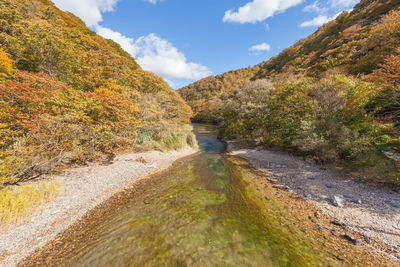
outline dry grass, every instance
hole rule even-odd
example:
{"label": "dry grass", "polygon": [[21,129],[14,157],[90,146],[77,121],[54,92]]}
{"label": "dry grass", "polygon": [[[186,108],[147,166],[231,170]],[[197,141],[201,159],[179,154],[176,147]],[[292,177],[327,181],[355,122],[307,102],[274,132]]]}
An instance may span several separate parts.
{"label": "dry grass", "polygon": [[58,194],[61,185],[57,182],[52,182],[42,181],[34,184],[23,184],[22,186],[9,188],[0,189],[0,224],[3,225],[10,223],[14,223],[26,218],[27,215],[33,213],[39,205],[49,200]]}
{"label": "dry grass", "polygon": [[187,147],[197,148],[197,141],[192,131],[193,130],[192,126],[182,124],[177,126],[175,125],[166,125],[160,124],[157,129],[156,127],[142,128],[134,141],[133,150],[136,151],[146,151],[157,150],[164,151],[181,150]]}

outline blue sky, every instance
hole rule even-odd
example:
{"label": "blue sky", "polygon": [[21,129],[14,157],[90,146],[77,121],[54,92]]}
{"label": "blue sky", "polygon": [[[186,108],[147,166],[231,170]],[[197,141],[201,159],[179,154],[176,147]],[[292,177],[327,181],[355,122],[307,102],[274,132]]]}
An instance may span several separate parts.
{"label": "blue sky", "polygon": [[257,64],[275,55],[301,38],[305,37],[313,32],[321,25],[332,19],[342,11],[349,10],[356,4],[358,0],[235,0],[203,0],[199,1],[189,0],[54,0],[55,4],[62,9],[72,12],[83,19],[89,27],[104,37],[118,42],[128,52],[133,55],[142,67],[161,76],[169,83],[172,88],[176,89],[209,75],[215,75],[231,70]]}

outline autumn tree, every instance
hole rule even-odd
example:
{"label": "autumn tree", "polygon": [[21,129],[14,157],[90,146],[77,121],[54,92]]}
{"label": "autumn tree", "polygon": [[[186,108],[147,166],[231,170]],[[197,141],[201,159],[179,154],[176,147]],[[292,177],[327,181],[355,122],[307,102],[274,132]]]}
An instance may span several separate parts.
{"label": "autumn tree", "polygon": [[381,116],[385,116],[388,117],[393,116],[398,126],[399,125],[400,115],[400,49],[398,49],[395,54],[390,55],[385,61],[384,63],[379,65],[380,68],[374,71],[369,77],[370,80],[375,83],[377,87],[381,92],[377,97],[373,103],[374,107],[378,109],[377,114]]}
{"label": "autumn tree", "polygon": [[0,81],[3,80],[15,72],[15,70],[13,66],[13,62],[7,55],[1,47],[0,50]]}

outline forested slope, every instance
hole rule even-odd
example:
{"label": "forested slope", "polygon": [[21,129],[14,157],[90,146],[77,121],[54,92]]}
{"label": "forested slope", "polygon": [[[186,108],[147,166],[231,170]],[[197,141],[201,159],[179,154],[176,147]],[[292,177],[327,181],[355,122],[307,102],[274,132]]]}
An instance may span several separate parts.
{"label": "forested slope", "polygon": [[116,152],[152,149],[176,149],[189,144],[194,146],[194,140],[189,128],[185,126],[189,121],[191,110],[176,92],[170,89],[165,81],[152,73],[143,71],[133,58],[113,41],[104,39],[86,27],[83,22],[72,14],[61,11],[48,0],[0,0],[0,184],[13,183],[18,181],[30,179],[53,170],[62,164],[83,163],[93,160],[111,160]]}
{"label": "forested slope", "polygon": [[[320,162],[334,162],[338,161],[360,165],[370,172],[371,176],[375,176],[389,182],[398,181],[398,161],[385,160],[380,150],[393,159],[393,153],[400,150],[400,31],[400,2],[395,0],[362,0],[350,13],[344,12],[335,19],[319,28],[316,32],[284,50],[278,55],[253,67],[206,78],[179,90],[182,96],[193,109],[195,121],[215,122],[220,125],[221,133],[225,138],[242,139],[258,144],[283,148],[313,157]],[[389,174],[384,177],[378,173],[385,169]]]}

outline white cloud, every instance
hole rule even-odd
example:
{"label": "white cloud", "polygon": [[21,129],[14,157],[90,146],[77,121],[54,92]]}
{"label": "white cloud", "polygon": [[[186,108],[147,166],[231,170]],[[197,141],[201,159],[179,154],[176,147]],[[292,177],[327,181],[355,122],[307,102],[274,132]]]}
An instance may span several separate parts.
{"label": "white cloud", "polygon": [[[153,33],[139,38],[135,40],[117,32],[99,25],[102,20],[102,13],[113,11],[116,5],[119,0],[54,0],[55,4],[60,8],[71,12],[83,19],[88,26],[94,27],[98,34],[106,38],[111,39],[120,44],[123,49],[133,56],[142,68],[153,72],[167,79],[199,79],[212,74],[211,71],[205,66],[192,62],[188,62],[183,53],[179,52],[177,48],[167,41],[162,39]],[[154,4],[163,0],[145,0]],[[172,83],[170,80],[168,80],[171,85]]]}
{"label": "white cloud", "polygon": [[329,0],[329,4],[330,3],[332,7],[348,7],[353,6],[360,1],[358,0]]}
{"label": "white cloud", "polygon": [[163,39],[152,33],[146,36],[139,37],[137,40],[127,37],[122,34],[100,26],[96,26],[96,31],[105,38],[111,39],[120,44],[122,48],[132,55],[143,69],[151,71],[167,79],[200,79],[212,74],[210,70],[206,67],[197,63],[189,62],[187,60],[183,53],[182,53],[168,41]]}
{"label": "white cloud", "polygon": [[251,51],[268,51],[266,52],[270,51],[271,48],[270,45],[264,42],[264,43],[259,44],[255,45],[254,45],[248,49]]}
{"label": "white cloud", "polygon": [[327,16],[323,15],[320,15],[311,20],[305,21],[300,24],[300,28],[301,27],[320,26],[324,24],[329,21],[329,18]]}
{"label": "white cloud", "polygon": [[135,43],[137,50],[136,58],[138,62],[144,69],[149,70],[163,77],[170,78],[193,79],[200,79],[211,74],[207,67],[193,62],[187,62],[187,60],[183,53],[179,52],[177,48],[167,41],[162,39],[154,34],[148,34],[150,35],[138,38]]}
{"label": "white cloud", "polygon": [[102,21],[102,12],[108,12],[113,11],[116,4],[119,0],[52,0],[60,9],[69,11],[73,13],[79,17],[89,26],[93,26],[97,24]]}
{"label": "white cloud", "polygon": [[164,0],[144,0],[150,3],[155,4]]}
{"label": "white cloud", "polygon": [[317,27],[322,25],[328,22],[334,20],[338,15],[339,17],[340,13],[338,13],[333,16],[334,17],[329,17],[325,15],[320,15],[311,20],[302,22],[299,26],[302,27]]}
{"label": "white cloud", "polygon": [[308,12],[312,13],[310,12],[320,13],[324,13],[328,11],[328,8],[320,7],[320,5],[318,1],[316,1],[312,4],[308,5],[305,7],[303,9],[304,12]]}
{"label": "white cloud", "polygon": [[103,27],[99,25],[96,25],[95,28],[96,32],[101,36],[107,39],[110,39],[121,45],[122,48],[127,52],[132,55],[135,55],[137,50],[135,44],[134,39],[125,36],[118,32],[112,30],[108,28]]}
{"label": "white cloud", "polygon": [[222,21],[227,22],[250,23],[260,22],[268,18],[273,16],[278,13],[282,13],[289,8],[297,5],[303,2],[305,0],[254,0],[241,7],[236,11],[233,9],[226,11]]}

